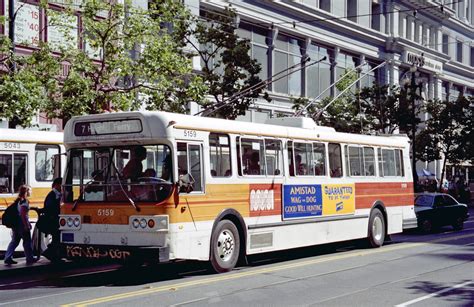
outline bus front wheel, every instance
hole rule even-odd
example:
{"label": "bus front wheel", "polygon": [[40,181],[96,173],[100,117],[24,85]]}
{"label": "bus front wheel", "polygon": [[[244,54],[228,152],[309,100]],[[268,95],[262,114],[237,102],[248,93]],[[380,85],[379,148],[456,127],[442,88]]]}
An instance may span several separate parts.
{"label": "bus front wheel", "polygon": [[228,220],[221,220],[217,225],[212,234],[211,241],[211,248],[210,259],[213,270],[219,273],[231,271],[235,267],[239,258],[240,244],[239,232],[235,224]]}
{"label": "bus front wheel", "polygon": [[370,247],[379,247],[383,245],[385,237],[385,221],[382,212],[376,208],[371,211],[369,222],[368,237],[368,242]]}

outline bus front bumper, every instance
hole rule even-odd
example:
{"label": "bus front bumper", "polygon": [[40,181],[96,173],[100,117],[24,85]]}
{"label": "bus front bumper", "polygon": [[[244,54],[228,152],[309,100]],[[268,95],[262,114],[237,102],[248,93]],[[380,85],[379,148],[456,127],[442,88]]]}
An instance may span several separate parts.
{"label": "bus front bumper", "polygon": [[133,259],[139,259],[148,262],[165,262],[169,261],[169,247],[145,246],[119,246],[97,245],[67,244],[63,243],[61,245],[60,251],[62,258],[74,260],[82,259],[87,260],[103,260],[117,262],[121,262]]}

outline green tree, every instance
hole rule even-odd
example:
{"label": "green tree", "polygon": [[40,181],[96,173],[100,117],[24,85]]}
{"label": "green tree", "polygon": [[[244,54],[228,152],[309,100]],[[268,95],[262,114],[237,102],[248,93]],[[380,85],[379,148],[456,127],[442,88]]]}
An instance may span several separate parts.
{"label": "green tree", "polygon": [[0,74],[0,118],[8,119],[10,128],[14,128],[17,126],[27,127],[32,125],[32,119],[37,113],[40,108],[46,105],[47,99],[42,83],[37,76],[42,72],[37,70],[31,57],[24,57],[15,55],[11,50],[11,41],[5,36],[0,35],[0,67],[4,70]]}
{"label": "green tree", "polygon": [[201,59],[202,69],[202,77],[209,90],[208,94],[212,96],[214,101],[204,101],[203,106],[208,107],[214,116],[230,119],[234,119],[238,116],[244,114],[251,104],[264,90],[264,85],[258,86],[261,80],[258,75],[261,70],[260,64],[250,56],[250,46],[249,41],[238,37],[236,32],[237,28],[235,11],[227,9],[223,12],[216,13],[206,12],[203,20],[197,20],[194,29],[190,31],[187,41],[194,49]]}
{"label": "green tree", "polygon": [[473,98],[468,98],[461,96],[455,101],[446,101],[442,102],[438,100],[430,101],[427,105],[427,110],[431,117],[426,122],[426,128],[419,133],[417,147],[418,157],[423,161],[432,161],[444,158],[440,184],[441,185],[445,175],[446,165],[448,161],[454,164],[465,161],[473,161],[472,140],[473,133],[472,120],[474,116],[474,109]]}
{"label": "green tree", "polygon": [[[41,43],[38,49],[27,59],[29,72],[26,76],[33,76],[28,81],[31,86],[41,83],[47,103],[35,105],[34,109],[46,112],[49,117],[67,120],[74,115],[101,113],[105,111],[136,110],[143,106],[150,110],[163,110],[177,112],[185,112],[190,101],[201,101],[206,89],[200,77],[192,73],[192,54],[184,50],[185,38],[192,19],[190,13],[181,2],[172,0],[156,0],[151,2],[147,10],[132,6],[128,0],[122,4],[93,0],[84,0],[79,9],[82,21],[79,36],[86,48],[78,48],[77,38],[70,34],[76,31],[78,7],[71,1],[64,1],[68,4],[65,10],[60,12],[49,8],[45,0],[42,4],[48,15],[49,27],[56,27],[65,39],[59,44]],[[9,104],[7,108],[19,109],[15,105]],[[35,79],[31,72],[39,73]]]}
{"label": "green tree", "polygon": [[[361,133],[361,127],[366,126],[360,123],[366,120],[360,116],[360,106],[354,98],[357,91],[354,91],[355,87],[354,86],[335,100],[331,97],[327,97],[321,100],[315,102],[306,108],[307,104],[311,101],[306,98],[292,98],[293,108],[296,112],[305,109],[306,107],[305,113],[314,119],[318,125],[334,127],[338,131],[344,132],[357,133]],[[346,76],[337,82],[335,87],[340,92],[349,87],[357,78],[357,73],[353,70],[346,70],[344,73]]]}

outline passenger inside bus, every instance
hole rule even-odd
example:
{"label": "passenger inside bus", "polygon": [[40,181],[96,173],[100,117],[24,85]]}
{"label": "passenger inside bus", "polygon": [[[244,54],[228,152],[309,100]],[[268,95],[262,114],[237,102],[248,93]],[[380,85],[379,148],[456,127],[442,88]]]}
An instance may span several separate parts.
{"label": "passenger inside bus", "polygon": [[7,168],[4,164],[0,164],[0,193],[10,193],[9,188],[10,187],[9,178],[7,172]]}
{"label": "passenger inside bus", "polygon": [[297,175],[305,175],[305,166],[306,165],[302,164],[302,158],[300,154],[296,154],[295,157],[295,163],[290,165],[290,176],[294,176],[295,174],[295,169]]}
{"label": "passenger inside bus", "polygon": [[259,162],[260,159],[259,152],[253,152],[251,155],[250,159],[248,160],[249,164],[246,170],[244,170],[244,173],[250,175],[260,175],[260,167]]}
{"label": "passenger inside bus", "polygon": [[132,181],[137,181],[139,177],[142,177],[142,172],[143,168],[142,161],[147,158],[146,157],[146,148],[142,146],[138,146],[138,147],[133,148],[130,153],[131,153],[131,157],[127,164],[123,169],[122,173],[123,175],[123,179],[129,179]]}
{"label": "passenger inside bus", "polygon": [[164,158],[162,168],[161,179],[168,181],[171,181],[172,165],[171,155],[168,155]]}

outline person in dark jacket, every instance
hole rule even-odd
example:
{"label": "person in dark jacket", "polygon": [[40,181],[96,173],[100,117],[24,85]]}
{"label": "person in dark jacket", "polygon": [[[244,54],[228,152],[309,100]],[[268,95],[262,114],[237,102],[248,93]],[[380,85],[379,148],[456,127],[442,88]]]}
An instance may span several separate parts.
{"label": "person in dark jacket", "polygon": [[47,221],[48,229],[48,233],[52,235],[52,241],[48,246],[46,250],[42,255],[52,261],[56,261],[59,260],[58,248],[60,243],[59,232],[59,222],[58,222],[60,210],[61,194],[62,178],[57,178],[53,180],[52,186],[52,190],[48,194],[45,199],[44,204],[44,208],[40,211],[44,214],[43,218]]}

